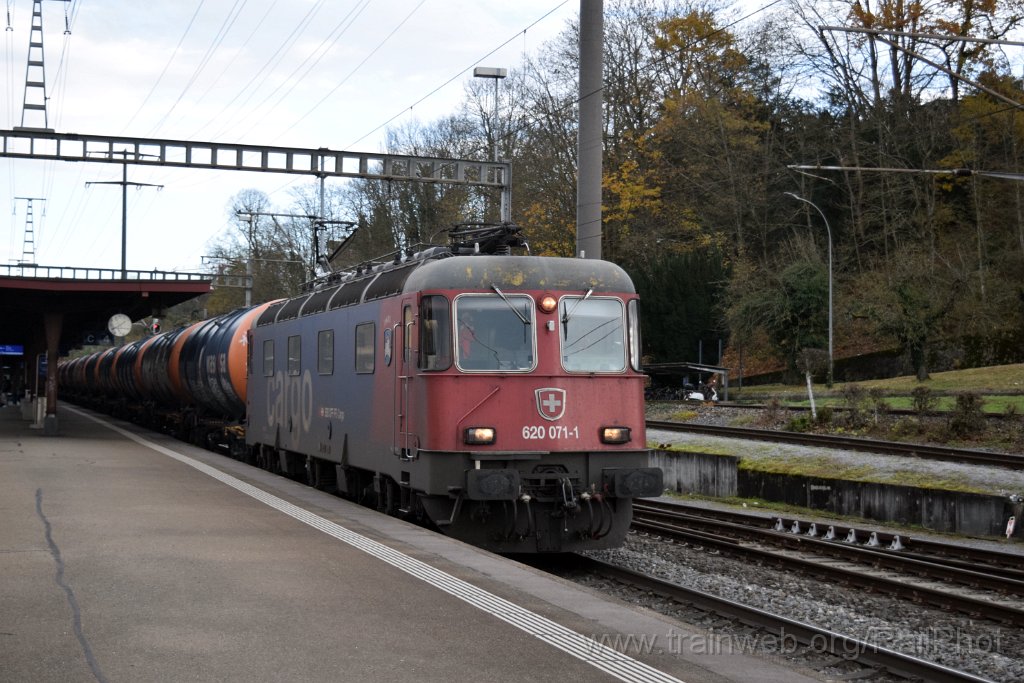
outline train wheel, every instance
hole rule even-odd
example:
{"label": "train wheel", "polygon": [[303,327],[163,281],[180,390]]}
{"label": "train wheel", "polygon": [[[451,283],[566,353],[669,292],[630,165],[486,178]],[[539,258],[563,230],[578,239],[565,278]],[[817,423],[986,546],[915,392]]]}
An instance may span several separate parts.
{"label": "train wheel", "polygon": [[250,465],[257,465],[257,447],[250,446],[244,442],[240,442],[239,446],[238,459],[245,464]]}
{"label": "train wheel", "polygon": [[392,478],[378,474],[376,477],[375,487],[378,491],[377,504],[377,510],[386,514],[394,516],[398,513],[401,493],[398,485]]}
{"label": "train wheel", "polygon": [[276,449],[262,444],[257,447],[256,456],[256,463],[260,468],[270,472],[275,472],[277,467],[278,457]]}
{"label": "train wheel", "polygon": [[334,491],[337,487],[337,477],[335,467],[333,463],[329,463],[314,457],[308,455],[305,468],[307,485],[323,491]]}

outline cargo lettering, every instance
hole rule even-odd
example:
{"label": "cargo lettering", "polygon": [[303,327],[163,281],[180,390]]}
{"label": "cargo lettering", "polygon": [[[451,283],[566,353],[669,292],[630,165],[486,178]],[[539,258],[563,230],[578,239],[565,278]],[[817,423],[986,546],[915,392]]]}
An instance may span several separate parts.
{"label": "cargo lettering", "polygon": [[289,417],[292,428],[297,427],[303,432],[309,432],[313,415],[313,393],[311,373],[308,369],[300,376],[286,375],[280,370],[267,382],[267,419],[270,426],[279,425],[289,429]]}

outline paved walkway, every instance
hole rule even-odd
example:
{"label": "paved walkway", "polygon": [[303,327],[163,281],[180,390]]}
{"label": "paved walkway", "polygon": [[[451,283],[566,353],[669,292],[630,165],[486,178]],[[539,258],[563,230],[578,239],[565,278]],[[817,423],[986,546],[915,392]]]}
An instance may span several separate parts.
{"label": "paved walkway", "polygon": [[[737,655],[705,655],[700,649],[701,632],[684,630],[667,618],[630,607],[538,571],[166,437],[62,405],[59,437],[46,437],[28,427],[17,407],[0,407],[0,681],[171,681],[342,680],[397,681],[503,680],[798,681],[799,673],[768,661]],[[590,638],[625,649],[626,657]]]}

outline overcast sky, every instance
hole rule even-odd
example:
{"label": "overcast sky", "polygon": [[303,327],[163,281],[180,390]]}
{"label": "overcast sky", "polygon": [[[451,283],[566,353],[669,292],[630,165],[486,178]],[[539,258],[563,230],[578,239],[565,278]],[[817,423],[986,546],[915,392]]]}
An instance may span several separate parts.
{"label": "overcast sky", "polygon": [[[47,0],[42,2],[49,126],[58,132],[380,152],[388,119],[393,127],[414,120],[428,122],[456,110],[474,65],[516,68],[578,14],[579,0],[178,0],[159,2],[132,0],[75,0],[69,4]],[[121,188],[116,185],[84,185],[91,181],[121,181],[122,166],[102,163],[64,163],[0,159],[0,205],[8,208],[0,249],[0,264],[22,260],[28,203],[15,197],[46,198],[33,203],[36,264],[119,268],[121,255]],[[128,269],[197,270],[207,242],[228,227],[228,200],[243,188],[265,190],[280,210],[290,204],[289,187],[310,181],[305,176],[128,167],[129,182],[162,184],[164,189],[128,187]],[[11,30],[5,31],[3,129],[21,126],[32,6],[31,0],[7,0]],[[24,126],[42,126],[40,116],[27,114]],[[455,76],[455,81],[416,105],[417,101]],[[65,5],[72,33],[65,36]]]}

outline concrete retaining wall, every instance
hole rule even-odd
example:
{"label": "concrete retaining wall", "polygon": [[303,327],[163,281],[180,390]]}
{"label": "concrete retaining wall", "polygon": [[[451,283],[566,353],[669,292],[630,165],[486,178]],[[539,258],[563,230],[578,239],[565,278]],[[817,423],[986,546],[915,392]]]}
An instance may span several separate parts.
{"label": "concrete retaining wall", "polygon": [[1024,520],[1021,515],[1021,505],[1015,505],[1004,497],[883,484],[787,475],[737,469],[738,457],[731,456],[657,450],[652,452],[651,465],[664,469],[666,489],[706,496],[756,498],[872,520],[922,526],[927,529],[973,535],[1004,536],[1007,520],[1015,514],[1018,521],[1013,537],[1024,538]]}
{"label": "concrete retaining wall", "polygon": [[999,536],[1004,534],[1007,519],[1013,514],[1009,500],[1005,497],[853,481],[834,480],[741,470],[738,477],[739,496],[765,499],[877,521],[920,526],[927,529],[973,535]]}
{"label": "concrete retaining wall", "polygon": [[674,451],[655,450],[651,452],[650,466],[663,469],[665,488],[680,493],[694,493],[702,495],[718,497],[735,497],[737,493],[737,466],[738,458],[734,456]]}

